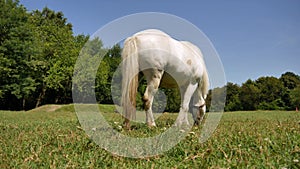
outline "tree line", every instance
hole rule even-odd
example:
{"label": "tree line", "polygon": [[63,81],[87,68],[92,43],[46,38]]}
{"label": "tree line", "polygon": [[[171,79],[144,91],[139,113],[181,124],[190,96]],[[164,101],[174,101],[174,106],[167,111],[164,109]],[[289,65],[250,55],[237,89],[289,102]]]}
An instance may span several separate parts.
{"label": "tree line", "polygon": [[[73,102],[72,95],[72,89],[83,97],[87,96],[91,94],[89,88],[92,86],[96,96],[97,102],[107,104],[119,104],[120,90],[120,84],[113,81],[121,77],[121,72],[116,71],[121,61],[121,46],[118,44],[109,48],[105,48],[99,38],[90,39],[89,35],[74,35],[72,28],[72,24],[68,23],[62,12],[57,12],[47,8],[41,10],[29,11],[16,0],[0,0],[0,102],[0,109],[13,110],[28,110],[46,104],[68,104]],[[230,83],[223,87],[227,90],[227,97],[225,107],[225,111],[250,110],[262,109],[267,110],[273,109],[292,110],[300,106],[300,76],[291,72],[286,72],[280,78],[272,77],[262,77],[256,80],[249,80],[241,85]],[[154,109],[161,109],[164,105],[166,111],[175,112],[179,111],[180,99],[180,94],[179,89],[170,89],[162,88],[161,90],[164,94],[159,94],[155,97],[166,97],[166,106],[159,102],[154,102]],[[87,67],[87,71],[91,72],[96,70],[96,78],[88,80],[87,75],[73,70],[79,55],[88,61],[79,66]],[[146,87],[145,79],[141,78],[138,90],[137,105],[140,108],[144,107],[141,98]],[[212,92],[218,93],[221,88],[211,89],[207,100],[210,102]],[[94,64],[100,58],[102,59],[99,66]],[[90,102],[87,98],[86,103]]]}
{"label": "tree line", "polygon": [[[294,110],[300,106],[300,76],[292,72],[286,72],[278,78],[270,76],[262,77],[255,80],[250,79],[245,82],[241,85],[235,84],[230,82],[225,86],[226,90],[226,96],[225,111],[253,110]],[[217,90],[216,88],[212,90]]]}

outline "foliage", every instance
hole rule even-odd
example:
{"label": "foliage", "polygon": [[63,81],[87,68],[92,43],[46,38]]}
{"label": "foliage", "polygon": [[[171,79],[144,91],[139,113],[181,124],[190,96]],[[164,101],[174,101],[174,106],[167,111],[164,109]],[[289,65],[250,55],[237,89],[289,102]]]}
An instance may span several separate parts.
{"label": "foliage", "polygon": [[287,72],[283,74],[282,74],[280,78],[280,82],[281,80],[286,88],[291,90],[297,87],[300,83],[300,76],[295,74],[291,72]]}
{"label": "foliage", "polygon": [[[87,103],[92,102],[94,91],[105,85],[107,83],[108,73],[109,69],[106,63],[102,61],[104,56],[107,50],[103,48],[103,44],[99,38],[95,38],[87,41],[80,53],[79,57],[78,57],[76,67],[74,71],[73,82],[73,89],[76,96],[82,98],[81,102],[85,102]],[[96,77],[96,82],[95,80]]]}
{"label": "foliage", "polygon": [[208,95],[208,99],[207,97],[206,102],[208,111],[213,112],[219,112],[223,111],[225,105],[225,99],[224,101],[226,94],[226,87],[218,87],[209,91]]}
{"label": "foliage", "polygon": [[[256,80],[257,87],[260,89],[259,100],[260,104],[259,102],[258,108],[265,110],[272,110],[279,109],[279,107],[284,107],[284,103],[283,103],[280,101],[283,96],[284,92],[285,94],[285,89],[283,85],[280,80],[274,77],[262,77]],[[265,109],[262,105],[261,107],[261,103],[267,104],[267,106]]]}
{"label": "foliage", "polygon": [[[109,104],[113,103],[112,93],[112,89],[115,92],[121,93],[121,83],[115,84],[116,85],[114,89],[112,88],[113,78],[113,77],[119,79],[121,78],[121,71],[117,70],[121,62],[121,47],[118,43],[112,47],[113,48],[108,49],[99,67],[98,71],[103,71],[104,67],[107,71],[107,78],[104,80],[107,82],[101,84],[101,86],[98,79],[96,79],[96,83],[98,84],[95,91],[96,93],[97,101],[101,103],[104,103]],[[102,67],[103,63],[107,65],[107,67],[103,66]]]}
{"label": "foliage", "polygon": [[240,109],[242,106],[241,102],[239,98],[240,92],[239,86],[237,84],[229,83],[231,82],[227,83],[226,88],[226,104],[225,111],[235,111],[240,110]]}
{"label": "foliage", "polygon": [[244,83],[240,86],[236,84],[230,83],[226,84],[227,93],[227,97],[226,102],[225,111],[252,110],[258,110],[256,109],[265,110],[295,110],[295,107],[300,105],[296,101],[299,97],[299,93],[300,93],[297,89],[300,84],[300,77],[292,72],[287,72],[282,74],[280,78],[272,77],[261,77],[254,81],[250,79]]}
{"label": "foliage", "polygon": [[25,8],[16,1],[11,0],[5,1],[1,0],[1,14],[0,18],[1,26],[0,51],[0,100],[1,98],[0,108],[5,109],[29,109],[47,103],[69,103],[72,101],[71,94],[71,81],[73,73],[73,68],[79,52],[86,39],[83,35],[73,36],[72,26],[63,15],[62,12],[55,12],[47,8],[40,11],[27,12]]}
{"label": "foliage", "polygon": [[290,95],[292,104],[296,106],[296,108],[297,106],[299,110],[300,107],[300,85],[296,87],[292,90],[291,89]]}
{"label": "foliage", "polygon": [[[25,102],[29,99],[37,87],[38,83],[30,73],[32,70],[32,62],[31,58],[35,51],[34,47],[34,41],[32,27],[29,23],[29,16],[26,12],[26,9],[22,6],[18,5],[18,2],[13,1],[9,0],[7,1],[1,0],[0,14],[0,29],[1,33],[0,42],[0,96],[3,104],[8,106],[12,106],[12,104],[16,104],[21,107],[25,107]],[[4,98],[9,98],[11,102],[9,102]]]}
{"label": "foliage", "polygon": [[243,108],[243,110],[256,110],[259,103],[259,97],[260,89],[254,84],[256,83],[249,79],[242,85],[241,90],[240,98]]}
{"label": "foliage", "polygon": [[76,37],[73,36],[72,27],[71,23],[67,23],[67,19],[63,15],[61,12],[55,12],[45,7],[41,12],[39,11],[33,11],[31,15],[31,21],[34,26],[35,37],[38,44],[34,47],[39,51],[36,55],[34,59],[35,63],[34,67],[35,67],[36,78],[41,84],[38,89],[39,95],[36,105],[37,106],[44,103],[44,101],[55,103],[65,103],[72,99],[70,93],[71,85],[71,80],[73,73],[73,65],[74,65],[80,49],[78,48],[76,43],[82,44],[84,42],[77,41]]}

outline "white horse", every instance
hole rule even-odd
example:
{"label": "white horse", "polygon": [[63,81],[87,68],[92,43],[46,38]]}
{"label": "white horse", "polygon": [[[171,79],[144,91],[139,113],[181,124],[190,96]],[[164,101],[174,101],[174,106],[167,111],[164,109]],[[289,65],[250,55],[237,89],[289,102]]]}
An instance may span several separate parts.
{"label": "white horse", "polygon": [[136,97],[138,85],[138,75],[141,71],[147,80],[147,87],[143,97],[145,112],[146,110],[146,122],[148,126],[156,126],[152,111],[152,105],[154,96],[157,91],[159,86],[168,87],[172,87],[179,86],[181,93],[181,102],[179,115],[176,121],[176,125],[181,125],[185,122],[189,126],[188,118],[189,104],[193,96],[193,107],[197,107],[197,111],[192,113],[195,124],[199,124],[203,118],[206,110],[205,100],[207,96],[209,85],[209,80],[205,64],[200,49],[191,43],[186,41],[178,41],[161,31],[153,29],[149,29],[137,33],[125,40],[122,56],[123,63],[122,68],[122,98],[121,102],[125,116],[124,126],[128,128],[130,127],[130,120],[135,117],[136,109]]}

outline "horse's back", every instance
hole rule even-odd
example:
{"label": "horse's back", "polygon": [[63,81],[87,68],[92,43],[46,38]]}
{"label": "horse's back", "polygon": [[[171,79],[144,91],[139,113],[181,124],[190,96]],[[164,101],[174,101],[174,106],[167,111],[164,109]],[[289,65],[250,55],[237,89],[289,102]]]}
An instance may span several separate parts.
{"label": "horse's back", "polygon": [[137,47],[141,50],[157,49],[158,50],[167,50],[168,47],[173,39],[167,34],[159,30],[153,29],[149,29],[137,33],[132,36],[136,41],[137,45]]}
{"label": "horse's back", "polygon": [[156,29],[146,29],[148,30],[144,30],[137,33],[132,36],[148,36],[146,35],[155,36],[153,35],[160,36],[169,37],[170,39],[170,36],[164,32]]}
{"label": "horse's back", "polygon": [[131,38],[135,40],[136,44],[137,47],[139,51],[151,51],[151,55],[147,55],[144,57],[157,57],[154,59],[159,59],[159,57],[163,57],[165,59],[174,59],[174,56],[179,57],[183,57],[186,52],[185,50],[185,46],[180,43],[181,42],[174,39],[167,34],[159,30],[153,29],[149,29],[137,33],[132,36]]}
{"label": "horse's back", "polygon": [[[140,70],[147,68],[154,67],[158,69],[164,70],[172,76],[179,77],[176,79],[188,79],[189,76],[192,79],[196,79],[201,76],[204,66],[203,66],[202,56],[201,52],[196,46],[189,42],[181,41],[174,39],[167,34],[159,30],[153,29],[149,29],[137,33],[133,35],[130,39],[135,41],[136,47],[139,54],[139,59]],[[167,84],[165,85],[170,87],[174,80],[167,75],[163,78],[163,84]],[[185,83],[184,81],[181,82]]]}

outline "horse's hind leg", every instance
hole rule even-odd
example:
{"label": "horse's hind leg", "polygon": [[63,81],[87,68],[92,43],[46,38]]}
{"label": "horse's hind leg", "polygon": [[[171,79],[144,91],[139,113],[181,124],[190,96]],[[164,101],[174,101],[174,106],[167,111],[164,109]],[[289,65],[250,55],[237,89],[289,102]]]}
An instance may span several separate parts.
{"label": "horse's hind leg", "polygon": [[148,70],[144,70],[143,73],[147,80],[147,87],[143,97],[144,104],[144,108],[146,113],[146,122],[148,126],[156,126],[153,115],[152,110],[152,105],[155,93],[157,92],[159,86],[163,73],[163,71],[162,70],[154,69],[146,69]]}

